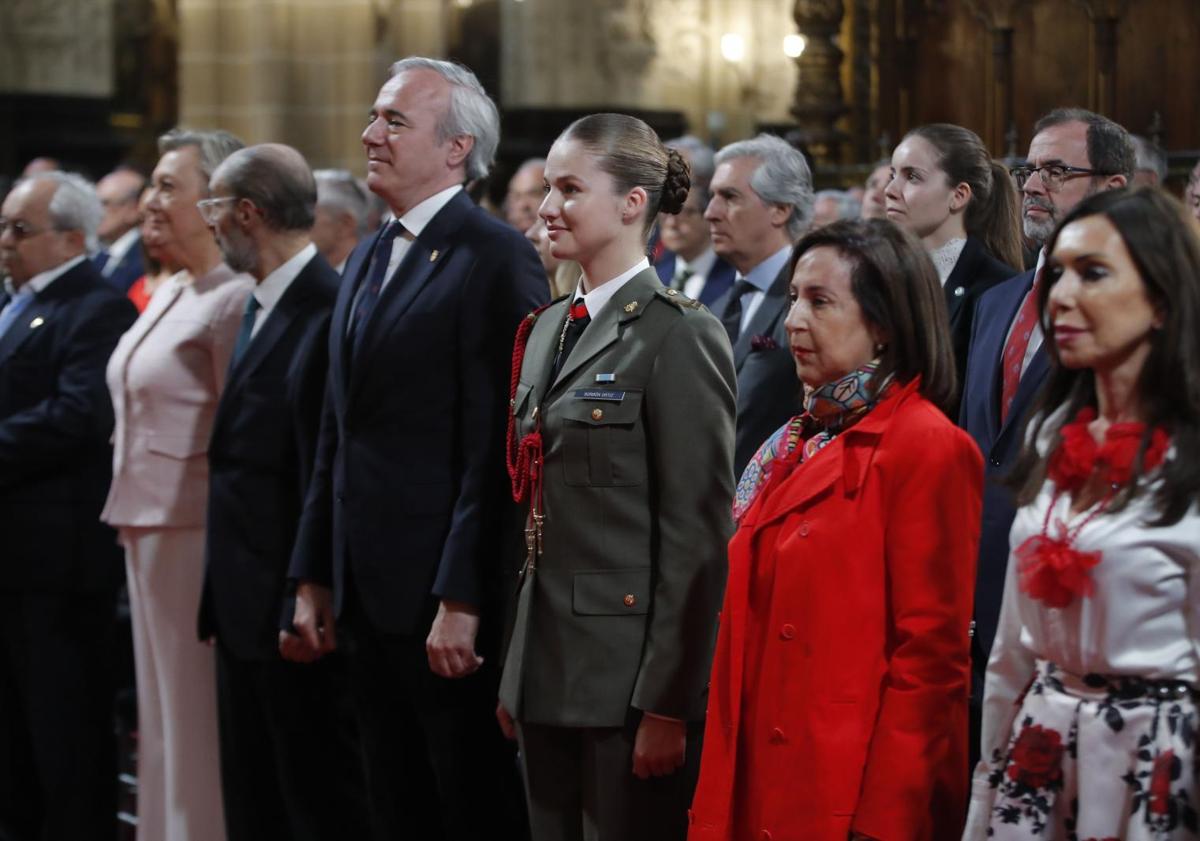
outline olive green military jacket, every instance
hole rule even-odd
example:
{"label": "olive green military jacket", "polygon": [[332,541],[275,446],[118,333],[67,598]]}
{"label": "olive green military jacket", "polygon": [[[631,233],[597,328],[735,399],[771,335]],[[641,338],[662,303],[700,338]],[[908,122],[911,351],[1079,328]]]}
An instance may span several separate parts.
{"label": "olive green military jacket", "polygon": [[549,378],[571,300],[558,301],[540,314],[530,334],[512,408],[520,437],[540,425],[544,457],[542,553],[521,572],[499,698],[518,721],[561,726],[608,727],[624,725],[632,709],[694,721],[704,716],[711,658],[727,567],[726,545],[733,529],[731,514],[736,378],[730,345],[721,323],[697,303],[663,287],[652,268],[635,276],[612,297],[583,333],[552,384]]}

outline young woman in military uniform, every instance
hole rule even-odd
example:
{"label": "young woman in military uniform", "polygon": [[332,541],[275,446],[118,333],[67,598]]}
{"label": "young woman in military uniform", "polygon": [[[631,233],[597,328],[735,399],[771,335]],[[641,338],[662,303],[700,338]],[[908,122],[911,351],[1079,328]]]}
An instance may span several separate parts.
{"label": "young woman in military uniform", "polygon": [[530,317],[520,331],[514,356],[513,418],[509,444],[514,491],[528,507],[527,550],[503,672],[498,717],[506,732],[519,738],[523,758],[534,841],[684,839],[706,704],[706,683],[726,567],[725,545],[730,534],[736,378],[728,340],[720,322],[699,304],[663,287],[645,256],[648,233],[658,212],[678,213],[690,187],[687,165],[675,151],[665,149],[646,124],[630,116],[598,113],[574,122],[554,143],[547,160],[542,209],[555,257],[577,261],[583,270],[576,292]]}

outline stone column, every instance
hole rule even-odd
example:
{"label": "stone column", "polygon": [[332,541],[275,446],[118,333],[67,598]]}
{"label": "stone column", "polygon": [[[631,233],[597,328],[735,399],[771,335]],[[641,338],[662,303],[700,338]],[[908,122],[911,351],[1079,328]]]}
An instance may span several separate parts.
{"label": "stone column", "polygon": [[843,0],[796,0],[794,8],[794,22],[807,43],[804,52],[796,61],[799,71],[791,113],[798,123],[798,139],[812,155],[818,164],[834,164],[839,162],[841,144],[847,138],[835,125],[847,110],[843,97],[841,81],[841,65],[843,53],[833,40],[840,31],[844,11]]}

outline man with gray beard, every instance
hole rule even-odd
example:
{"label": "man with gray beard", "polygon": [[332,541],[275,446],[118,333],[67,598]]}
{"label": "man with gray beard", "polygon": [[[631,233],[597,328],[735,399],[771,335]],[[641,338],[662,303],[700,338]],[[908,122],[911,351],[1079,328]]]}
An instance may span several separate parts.
{"label": "man with gray beard", "polygon": [[[999,482],[1009,472],[1021,448],[1021,424],[1048,371],[1049,363],[1038,319],[1038,290],[1046,257],[1040,250],[1036,267],[988,290],[979,300],[973,326],[961,404],[960,425],[975,438],[985,458],[985,488],[977,572],[972,647],[971,741],[972,763],[978,758],[980,709],[983,693],[983,677],[998,622],[1009,551],[1008,535],[1016,510],[1011,492]],[[1022,194],[1023,229],[1026,237],[1040,249],[1061,221],[1081,200],[1099,191],[1126,186],[1134,171],[1135,153],[1127,131],[1107,118],[1083,109],[1058,109],[1041,118],[1035,126],[1026,165],[1014,168],[1013,175]]]}
{"label": "man with gray beard", "polygon": [[214,171],[202,210],[228,265],[255,278],[208,444],[210,474],[205,573],[199,621],[200,637],[215,641],[221,776],[228,841],[317,841],[369,837],[363,770],[348,713],[343,666],[339,652],[322,657],[289,629],[294,604],[286,595],[286,574],[315,457],[328,359],[329,323],[340,280],[310,238],[318,189],[301,153],[287,146],[267,143],[234,152]]}

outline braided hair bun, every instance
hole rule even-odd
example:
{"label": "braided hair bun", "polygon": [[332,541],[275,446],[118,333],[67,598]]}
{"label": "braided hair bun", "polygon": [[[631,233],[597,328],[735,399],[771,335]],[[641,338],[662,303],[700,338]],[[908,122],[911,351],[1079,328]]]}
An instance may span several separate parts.
{"label": "braided hair bun", "polygon": [[662,190],[659,209],[661,213],[677,214],[681,211],[686,201],[691,184],[689,164],[676,149],[668,147],[666,151],[668,156],[667,171]]}

